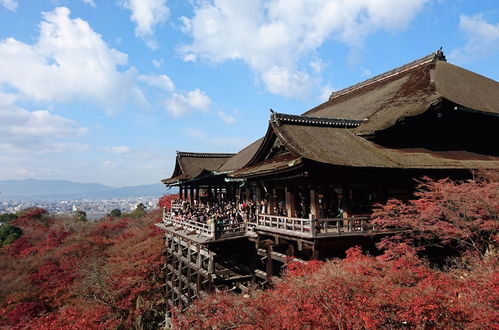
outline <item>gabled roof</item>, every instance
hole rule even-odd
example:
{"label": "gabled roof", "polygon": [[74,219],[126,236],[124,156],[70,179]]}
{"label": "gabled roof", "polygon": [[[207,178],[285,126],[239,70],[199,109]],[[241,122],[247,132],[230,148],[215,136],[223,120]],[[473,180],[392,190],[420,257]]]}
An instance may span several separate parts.
{"label": "gabled roof", "polygon": [[424,149],[417,149],[407,150],[386,148],[375,144],[355,134],[350,129],[322,126],[277,124],[271,122],[272,131],[292,153],[303,158],[323,163],[340,166],[385,168],[424,169],[428,168],[437,169],[499,169],[499,157],[486,156],[463,151],[443,152],[437,152]]}
{"label": "gabled roof", "polygon": [[223,173],[232,171],[240,169],[246,166],[260,147],[262,143],[264,138],[262,137],[240,151],[235,155],[227,160],[218,170],[218,171]]}
{"label": "gabled roof", "polygon": [[182,181],[197,178],[203,175],[206,175],[219,169],[230,157],[235,155],[231,153],[205,153],[185,152],[177,151],[175,168],[171,178],[162,180],[163,183],[168,184],[173,184]]}
{"label": "gabled roof", "polygon": [[445,99],[466,108],[492,115],[499,115],[499,83],[495,81],[446,62],[442,52],[438,51],[415,61],[342,90],[332,93],[328,101],[306,112],[304,116],[324,117],[326,118],[337,117],[354,120],[365,120],[365,122],[353,131],[358,134],[371,134],[376,131],[386,129],[405,117],[418,115],[426,111],[433,105]]}
{"label": "gabled roof", "polygon": [[[462,151],[442,152],[431,151],[426,149],[390,149],[375,144],[354,133],[352,127],[360,127],[361,123],[337,118],[327,120],[321,118],[306,116],[292,116],[294,120],[280,120],[289,116],[287,115],[272,113],[267,133],[259,149],[247,167],[230,174],[231,176],[244,177],[262,175],[289,170],[301,165],[304,159],[337,166],[372,168],[425,169],[499,169],[499,158]],[[287,152],[269,159],[265,159],[265,155],[275,139],[279,139],[286,148]]]}
{"label": "gabled roof", "polygon": [[229,174],[229,176],[236,177],[246,177],[269,174],[271,173],[274,174],[295,169],[302,165],[302,158],[292,153],[288,152],[283,154],[278,155],[272,158],[243,168],[233,172]]}

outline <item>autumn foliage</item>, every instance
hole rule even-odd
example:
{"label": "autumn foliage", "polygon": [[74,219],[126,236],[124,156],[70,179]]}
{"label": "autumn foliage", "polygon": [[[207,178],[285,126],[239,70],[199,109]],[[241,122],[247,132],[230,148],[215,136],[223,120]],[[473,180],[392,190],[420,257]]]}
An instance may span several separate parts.
{"label": "autumn foliage", "polygon": [[136,328],[144,327],[155,328],[164,320],[164,303],[162,295],[162,273],[164,244],[161,231],[154,225],[161,220],[161,210],[154,210],[139,218],[108,218],[95,222],[81,222],[69,217],[55,218],[42,209],[28,209],[10,224],[22,229],[23,235],[12,243],[1,248],[0,253],[0,328],[31,329],[55,329]]}
{"label": "autumn foliage", "polygon": [[[499,261],[497,257],[498,201],[499,188],[495,176],[487,176],[471,181],[455,183],[449,180],[434,181],[427,178],[422,180],[415,196],[419,199],[405,203],[394,200],[379,206],[375,214],[377,227],[394,233],[379,243],[380,254],[376,256],[365,255],[359,246],[348,250],[346,259],[331,260],[327,262],[313,261],[306,264],[293,263],[288,265],[285,277],[267,291],[254,290],[246,295],[237,295],[220,292],[210,295],[199,301],[184,314],[175,316],[175,325],[180,328],[300,329],[304,328],[317,329],[327,328],[340,329],[431,329],[436,328],[497,329],[499,322]],[[429,246],[437,246],[445,256],[445,262],[429,264],[426,253]]]}

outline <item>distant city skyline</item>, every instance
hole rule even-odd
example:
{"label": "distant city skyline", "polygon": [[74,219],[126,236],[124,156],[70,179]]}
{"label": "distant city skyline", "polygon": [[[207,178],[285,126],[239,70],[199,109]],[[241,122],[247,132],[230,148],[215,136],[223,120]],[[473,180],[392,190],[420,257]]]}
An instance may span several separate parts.
{"label": "distant city skyline", "polygon": [[92,182],[118,187],[157,183],[172,174],[176,150],[211,152],[236,152],[263,135],[270,108],[283,113],[300,114],[326,100],[331,92],[351,85],[435,51],[442,45],[447,61],[499,81],[499,8],[496,1],[413,0],[355,1],[323,0],[259,0],[177,1],[155,0],[44,0],[36,1],[0,0],[0,162],[0,180],[33,178],[40,179],[60,179],[86,183]]}

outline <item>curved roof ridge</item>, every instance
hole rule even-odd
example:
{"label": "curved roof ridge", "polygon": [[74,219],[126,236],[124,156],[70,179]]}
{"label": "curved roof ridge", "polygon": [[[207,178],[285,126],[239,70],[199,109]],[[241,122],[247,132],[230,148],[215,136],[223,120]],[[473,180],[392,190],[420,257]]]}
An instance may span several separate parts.
{"label": "curved roof ridge", "polygon": [[271,123],[275,122],[279,127],[283,123],[288,124],[303,125],[324,126],[333,127],[354,128],[359,126],[368,119],[357,120],[355,119],[335,118],[319,117],[300,115],[286,114],[274,112],[272,111],[270,122]]}
{"label": "curved roof ridge", "polygon": [[229,158],[235,155],[234,153],[210,153],[202,152],[204,153],[196,152],[188,152],[178,151],[177,149],[177,157],[183,157],[204,158]]}
{"label": "curved roof ridge", "polygon": [[437,60],[446,61],[445,56],[441,48],[435,52],[416,60],[373,77],[364,81],[358,83],[337,91],[332,92],[329,98],[330,101],[335,98],[352,92],[359,89],[394,76],[400,74],[417,67]]}

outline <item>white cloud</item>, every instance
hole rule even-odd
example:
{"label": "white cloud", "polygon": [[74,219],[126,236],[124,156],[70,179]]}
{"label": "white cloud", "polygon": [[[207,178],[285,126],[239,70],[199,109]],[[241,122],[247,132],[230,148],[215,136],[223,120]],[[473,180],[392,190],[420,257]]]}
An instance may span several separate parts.
{"label": "white cloud", "polygon": [[17,1],[13,0],[0,0],[0,4],[5,8],[8,10],[12,11],[16,11],[18,5]]}
{"label": "white cloud", "polygon": [[96,5],[94,1],[95,0],[82,0],[84,3],[89,5],[93,7],[96,7]]}
{"label": "white cloud", "polygon": [[366,68],[364,68],[363,70],[362,68],[361,74],[363,77],[367,79],[367,78],[371,78],[373,75],[371,70]]}
{"label": "white cloud", "polygon": [[111,147],[105,148],[106,151],[116,154],[127,154],[131,152],[132,150],[130,147],[126,146],[113,146]]}
{"label": "white cloud", "polygon": [[320,102],[324,102],[328,101],[330,96],[334,90],[333,89],[330,85],[327,85],[322,88],[322,92],[320,94],[318,98]]}
{"label": "white cloud", "polygon": [[117,166],[116,163],[115,163],[112,161],[107,160],[102,163],[102,164],[104,167],[111,168],[115,168]]}
{"label": "white cloud", "polygon": [[167,21],[169,14],[169,9],[166,4],[166,0],[126,0],[122,2],[123,6],[131,11],[131,20],[136,24],[135,33],[136,36],[141,38],[146,41],[147,45],[152,49],[157,49],[157,44],[154,38],[154,28],[157,24]]}
{"label": "white cloud", "polygon": [[166,102],[165,107],[168,112],[175,117],[179,117],[187,114],[193,111],[197,111],[208,112],[211,106],[211,100],[204,92],[199,89],[194,90],[183,93],[172,93],[172,95]]}
{"label": "white cloud", "polygon": [[208,136],[206,132],[202,130],[194,128],[188,128],[185,130],[188,136],[199,139],[203,139],[207,137]]}
{"label": "white cloud", "polygon": [[101,35],[92,30],[88,23],[78,18],[71,20],[69,8],[60,7],[51,12],[43,13],[43,19],[40,25],[40,34],[37,41],[33,46],[10,38],[0,41],[0,84],[5,84],[18,90],[25,96],[38,101],[67,101],[73,99],[80,99],[96,101],[107,106],[113,106],[127,99],[134,88],[132,72],[124,73],[119,71],[119,67],[127,64],[127,55],[109,47],[102,39]]}
{"label": "white cloud", "polygon": [[457,62],[464,61],[470,61],[475,60],[489,56],[498,51],[499,51],[499,23],[493,24],[487,22],[481,14],[473,16],[461,15],[460,18],[459,28],[466,34],[468,40],[465,45],[451,52],[449,56],[452,60]]}
{"label": "white cloud", "polygon": [[151,86],[161,89],[168,92],[172,92],[175,90],[175,86],[173,82],[167,75],[163,74],[159,75],[139,75],[139,80],[143,81]]}
{"label": "white cloud", "polygon": [[162,66],[163,62],[163,60],[158,60],[154,59],[153,58],[152,63],[155,66],[153,67],[160,68]]}
{"label": "white cloud", "polygon": [[80,126],[75,121],[52,114],[46,110],[29,111],[19,107],[15,103],[15,97],[11,95],[0,93],[0,135],[2,138],[0,142],[0,151],[8,153],[13,153],[27,151],[38,153],[57,153],[77,149],[84,149],[88,146],[77,143],[62,141],[61,140],[78,137],[87,133],[88,129]]}
{"label": "white cloud", "polygon": [[192,42],[178,49],[185,61],[193,61],[203,59],[217,63],[232,60],[241,60],[254,70],[268,91],[286,96],[298,96],[303,95],[320,80],[317,76],[320,72],[319,62],[310,62],[310,57],[315,58],[317,49],[330,39],[335,39],[352,47],[360,47],[364,38],[377,30],[397,30],[405,27],[428,0],[276,0],[216,0],[212,1],[200,1],[194,11],[194,16],[190,18],[182,17],[183,31],[192,36]]}
{"label": "white cloud", "polygon": [[217,114],[219,118],[223,121],[228,124],[231,124],[236,122],[236,119],[234,115],[230,115],[225,113],[221,111],[218,111]]}

